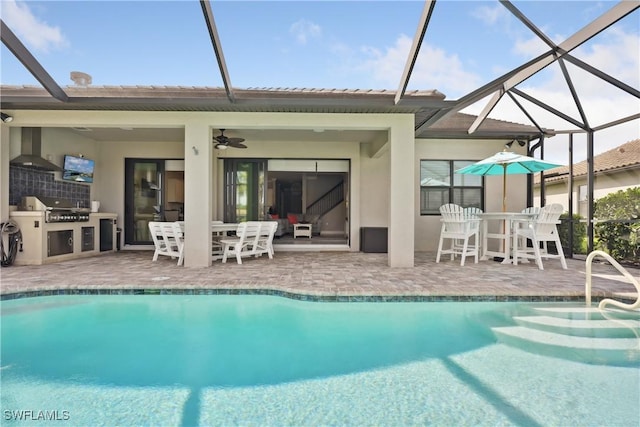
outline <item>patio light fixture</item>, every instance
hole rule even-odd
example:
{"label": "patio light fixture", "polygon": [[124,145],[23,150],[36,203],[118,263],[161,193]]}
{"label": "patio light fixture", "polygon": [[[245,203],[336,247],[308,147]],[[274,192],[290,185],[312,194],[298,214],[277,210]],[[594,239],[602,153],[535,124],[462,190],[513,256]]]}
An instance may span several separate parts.
{"label": "patio light fixture", "polygon": [[0,113],[0,120],[1,118],[2,122],[7,123],[11,122],[13,119],[13,117],[5,113]]}
{"label": "patio light fixture", "polygon": [[505,145],[506,148],[511,148],[514,142],[517,142],[520,147],[524,147],[526,143],[526,141],[522,140],[515,140],[514,138],[514,140],[507,143]]}

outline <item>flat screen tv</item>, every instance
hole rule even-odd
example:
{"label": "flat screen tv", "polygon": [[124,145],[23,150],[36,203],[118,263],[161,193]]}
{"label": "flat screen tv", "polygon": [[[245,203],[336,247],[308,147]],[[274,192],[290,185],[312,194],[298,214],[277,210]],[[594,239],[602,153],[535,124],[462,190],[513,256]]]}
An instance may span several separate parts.
{"label": "flat screen tv", "polygon": [[65,155],[64,160],[62,179],[72,181],[83,183],[93,183],[94,165],[95,167],[94,161],[86,158],[69,155]]}

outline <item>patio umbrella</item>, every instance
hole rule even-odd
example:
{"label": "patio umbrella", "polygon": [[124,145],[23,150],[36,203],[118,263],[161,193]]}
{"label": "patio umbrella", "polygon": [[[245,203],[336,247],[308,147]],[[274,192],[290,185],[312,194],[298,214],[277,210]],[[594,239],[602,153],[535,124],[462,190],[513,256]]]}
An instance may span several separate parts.
{"label": "patio umbrella", "polygon": [[492,156],[460,169],[454,172],[462,174],[485,175],[503,175],[503,197],[502,210],[506,212],[506,174],[526,174],[539,172],[561,166],[562,165],[555,164],[531,157],[517,154],[512,152],[502,151]]}

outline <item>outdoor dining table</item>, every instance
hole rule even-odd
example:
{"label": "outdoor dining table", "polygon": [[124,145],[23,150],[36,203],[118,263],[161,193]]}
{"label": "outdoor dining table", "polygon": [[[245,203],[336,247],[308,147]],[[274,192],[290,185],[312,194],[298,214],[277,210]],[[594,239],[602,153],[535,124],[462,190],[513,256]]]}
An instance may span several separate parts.
{"label": "outdoor dining table", "polygon": [[[487,260],[489,256],[493,256],[503,258],[502,264],[510,264],[513,262],[511,256],[511,242],[514,234],[513,227],[518,220],[525,220],[532,219],[535,215],[534,213],[514,212],[486,212],[478,215],[482,221],[482,251],[481,260]],[[500,240],[502,251],[490,251],[487,244],[489,238]],[[491,221],[499,221],[501,224],[500,233],[488,233],[488,223]]]}

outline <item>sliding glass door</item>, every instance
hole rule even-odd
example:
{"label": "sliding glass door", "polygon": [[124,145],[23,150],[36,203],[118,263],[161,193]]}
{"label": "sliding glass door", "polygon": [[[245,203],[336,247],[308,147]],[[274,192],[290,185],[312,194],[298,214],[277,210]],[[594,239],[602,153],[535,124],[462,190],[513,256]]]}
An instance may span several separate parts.
{"label": "sliding glass door", "polygon": [[252,220],[258,220],[263,219],[266,212],[265,207],[266,189],[265,182],[266,168],[267,164],[266,160],[256,159],[225,159],[224,162],[224,221],[233,223]]}

